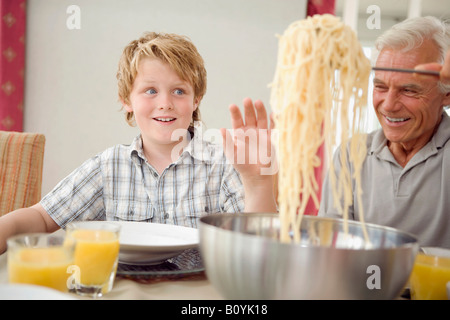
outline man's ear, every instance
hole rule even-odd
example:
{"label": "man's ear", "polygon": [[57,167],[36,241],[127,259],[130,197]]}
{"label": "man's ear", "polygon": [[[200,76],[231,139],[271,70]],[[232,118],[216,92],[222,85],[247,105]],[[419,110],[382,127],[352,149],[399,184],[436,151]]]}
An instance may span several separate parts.
{"label": "man's ear", "polygon": [[444,102],[444,106],[449,106],[450,104],[450,91],[445,94]]}
{"label": "man's ear", "polygon": [[446,93],[444,98],[443,101],[443,106],[449,106],[450,104],[450,91]]}

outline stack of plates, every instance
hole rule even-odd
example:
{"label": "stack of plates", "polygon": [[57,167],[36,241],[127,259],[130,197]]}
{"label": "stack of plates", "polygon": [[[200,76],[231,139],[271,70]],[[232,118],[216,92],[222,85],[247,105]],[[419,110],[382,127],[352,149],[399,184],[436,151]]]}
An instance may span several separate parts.
{"label": "stack of plates", "polygon": [[111,223],[115,223],[121,225],[120,241],[119,266],[117,272],[118,275],[129,276],[165,276],[190,274],[204,271],[204,269],[198,249],[199,241],[199,236],[198,229],[174,225],[139,222],[129,222],[115,221]]}

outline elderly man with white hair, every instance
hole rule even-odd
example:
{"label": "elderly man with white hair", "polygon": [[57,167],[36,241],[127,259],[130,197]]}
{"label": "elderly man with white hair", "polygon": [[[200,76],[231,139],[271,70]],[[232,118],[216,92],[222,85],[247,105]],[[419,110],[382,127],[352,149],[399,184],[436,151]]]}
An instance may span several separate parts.
{"label": "elderly man with white hair", "polygon": [[[386,71],[376,71],[374,77],[373,106],[381,128],[367,135],[367,154],[361,171],[362,189],[362,212],[354,192],[353,203],[349,209],[349,217],[357,221],[363,213],[366,222],[393,227],[416,235],[421,246],[434,246],[450,248],[450,119],[444,108],[450,104],[450,26],[434,17],[420,17],[406,20],[394,26],[377,39],[375,46],[379,53],[376,62],[376,66],[385,68],[422,69],[441,71],[440,77],[413,73]],[[333,216],[340,215],[333,205],[333,197],[328,176],[323,184],[322,199],[319,215]],[[333,160],[337,168],[341,166],[338,151]],[[353,167],[348,163],[343,163],[352,171]]]}

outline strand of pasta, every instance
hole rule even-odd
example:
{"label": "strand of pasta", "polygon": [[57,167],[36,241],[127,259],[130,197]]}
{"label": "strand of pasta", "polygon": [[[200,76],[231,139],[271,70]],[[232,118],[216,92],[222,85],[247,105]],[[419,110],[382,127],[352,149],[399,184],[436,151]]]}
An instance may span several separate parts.
{"label": "strand of pasta", "polygon": [[[271,105],[275,115],[276,126],[279,133],[278,149],[279,161],[279,187],[278,200],[281,224],[281,240],[285,242],[291,241],[290,231],[294,232],[293,241],[300,241],[300,224],[310,198],[318,208],[319,202],[318,196],[319,186],[314,174],[314,169],[320,165],[321,159],[316,155],[320,147],[325,141],[328,156],[332,154],[331,148],[336,142],[338,129],[340,131],[341,149],[340,160],[343,165],[337,177],[332,160],[328,161],[330,165],[329,171],[335,205],[347,222],[348,216],[348,208],[353,198],[351,180],[355,180],[357,201],[361,206],[360,170],[366,154],[365,135],[356,134],[361,131],[363,109],[366,105],[370,63],[364,54],[354,32],[333,15],[316,15],[291,24],[279,38],[278,59],[271,92]],[[353,168],[354,176],[350,177],[350,170],[346,165],[348,157]],[[353,120],[349,123],[349,111],[353,111]]]}

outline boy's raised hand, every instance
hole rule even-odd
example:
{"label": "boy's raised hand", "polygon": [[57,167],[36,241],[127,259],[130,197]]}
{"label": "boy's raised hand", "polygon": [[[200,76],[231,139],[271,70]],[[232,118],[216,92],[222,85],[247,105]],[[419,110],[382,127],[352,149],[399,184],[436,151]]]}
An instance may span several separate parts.
{"label": "boy's raised hand", "polygon": [[237,105],[233,104],[229,106],[232,125],[232,132],[221,128],[225,153],[228,159],[234,166],[243,178],[256,179],[265,178],[260,176],[274,175],[277,171],[274,148],[271,137],[274,126],[273,121],[270,121],[263,103],[259,100],[252,101],[250,98],[245,98],[243,102],[244,106],[244,117]]}
{"label": "boy's raised hand", "polygon": [[232,132],[221,128],[225,153],[228,159],[240,174],[243,181],[245,192],[245,212],[273,212],[277,210],[275,199],[274,190],[276,175],[278,169],[276,160],[275,149],[272,143],[272,134],[274,126],[273,121],[270,121],[263,103],[259,99],[254,102],[249,98],[245,98],[243,103],[244,105],[244,117],[237,105],[233,104],[229,107],[231,116],[232,128]]}

